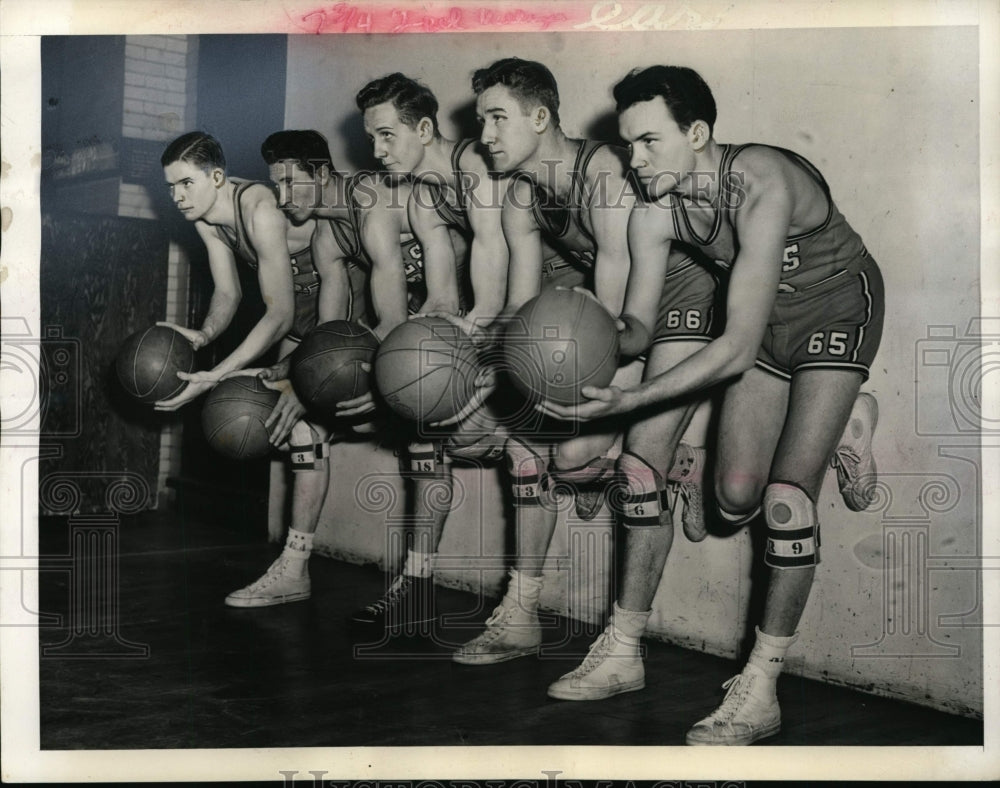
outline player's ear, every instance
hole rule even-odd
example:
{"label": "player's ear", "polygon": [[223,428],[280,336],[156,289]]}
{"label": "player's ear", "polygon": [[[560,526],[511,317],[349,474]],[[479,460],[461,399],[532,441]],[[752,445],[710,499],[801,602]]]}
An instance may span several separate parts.
{"label": "player's ear", "polygon": [[541,133],[545,131],[551,122],[551,114],[547,108],[543,106],[539,106],[535,108],[532,119],[537,133]]}
{"label": "player's ear", "polygon": [[218,188],[224,184],[225,180],[225,173],[220,167],[216,167],[211,170],[210,176],[215,187]]}
{"label": "player's ear", "polygon": [[434,139],[434,124],[430,117],[422,117],[417,125],[417,132],[422,143],[427,144]]}
{"label": "player's ear", "polygon": [[696,152],[700,152],[707,144],[711,136],[708,124],[702,120],[696,120],[689,128],[687,134],[688,139],[692,147]]}
{"label": "player's ear", "polygon": [[316,170],[316,177],[317,181],[321,187],[326,186],[330,180],[330,167],[326,164],[321,164]]}

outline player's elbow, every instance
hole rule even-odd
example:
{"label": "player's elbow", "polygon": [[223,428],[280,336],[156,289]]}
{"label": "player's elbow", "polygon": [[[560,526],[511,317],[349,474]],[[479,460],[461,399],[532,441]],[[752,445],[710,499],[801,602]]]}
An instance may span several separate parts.
{"label": "player's elbow", "polygon": [[292,330],[294,323],[294,307],[291,305],[273,303],[268,305],[265,314],[265,319],[274,324],[275,328],[274,330],[277,335],[283,336]]}

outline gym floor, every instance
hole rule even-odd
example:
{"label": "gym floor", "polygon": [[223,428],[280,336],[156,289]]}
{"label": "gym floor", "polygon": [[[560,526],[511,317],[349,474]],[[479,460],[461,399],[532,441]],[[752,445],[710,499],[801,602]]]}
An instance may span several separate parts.
{"label": "gym floor", "polygon": [[[721,684],[737,670],[734,662],[655,642],[647,642],[645,690],[598,702],[576,703],[550,700],[544,693],[549,682],[577,665],[597,631],[570,633],[567,621],[550,616],[546,654],[487,667],[463,667],[450,662],[450,649],[477,633],[495,601],[439,587],[438,603],[445,616],[432,637],[411,637],[371,643],[348,628],[347,614],[382,594],[387,578],[380,570],[317,557],[311,561],[312,600],[256,610],[226,608],[224,595],[258,577],[279,550],[264,542],[261,528],[221,524],[209,511],[188,506],[189,513],[151,512],[123,518],[115,528],[119,578],[96,607],[110,612],[111,626],[79,626],[80,587],[64,561],[42,572],[41,607],[48,623],[40,629],[41,746],[42,750],[451,745],[681,745],[688,727],[713,709],[722,698]],[[786,675],[778,684],[783,713],[783,731],[767,743],[778,745],[982,745],[983,722]],[[39,528],[43,556],[71,555],[67,518],[43,518]]]}

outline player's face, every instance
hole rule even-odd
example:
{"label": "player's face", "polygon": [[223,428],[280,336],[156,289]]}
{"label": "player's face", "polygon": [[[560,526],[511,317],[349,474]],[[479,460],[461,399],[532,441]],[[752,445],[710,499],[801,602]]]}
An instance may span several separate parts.
{"label": "player's face", "polygon": [[320,202],[321,190],[318,175],[314,176],[300,166],[297,160],[281,160],[269,166],[269,178],[277,186],[279,206],[289,219],[298,224],[305,222],[312,216],[313,210]]}
{"label": "player's face", "polygon": [[670,191],[677,189],[679,183],[690,174],[695,165],[695,156],[687,134],[679,128],[662,98],[656,97],[650,100],[631,105],[619,115],[619,131],[623,139],[630,144],[630,164],[650,197],[655,199]]}
{"label": "player's face", "polygon": [[375,158],[390,172],[407,173],[414,171],[422,161],[425,149],[418,132],[401,121],[394,105],[390,101],[369,108],[363,113],[365,133],[372,145]]}
{"label": "player's face", "polygon": [[488,88],[477,97],[476,111],[482,125],[481,141],[489,150],[494,168],[500,172],[513,172],[522,166],[538,149],[539,135],[532,114],[524,112],[516,98],[506,86],[495,85]]}
{"label": "player's face", "polygon": [[185,161],[176,161],[164,167],[165,178],[170,190],[171,198],[178,209],[188,221],[195,221],[202,218],[215,205],[221,176],[214,176],[222,170],[206,171],[197,166]]}

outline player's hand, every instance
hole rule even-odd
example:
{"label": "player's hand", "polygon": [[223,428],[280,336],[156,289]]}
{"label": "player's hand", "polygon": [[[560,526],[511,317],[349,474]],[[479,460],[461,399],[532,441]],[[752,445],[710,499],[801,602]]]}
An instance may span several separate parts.
{"label": "player's hand", "polygon": [[496,336],[477,321],[472,321],[465,317],[448,312],[438,311],[429,311],[420,316],[433,317],[444,319],[464,332],[471,340],[474,346],[479,350],[496,342]]}
{"label": "player's hand", "polygon": [[[350,417],[374,412],[376,408],[373,392],[370,389],[368,392],[352,399],[339,402],[336,405],[337,410],[335,415],[340,418]],[[372,369],[372,365],[367,362],[361,362],[360,366],[365,373],[370,373]]]}
{"label": "player's hand", "polygon": [[184,336],[191,344],[194,350],[197,350],[209,343],[208,337],[203,331],[184,327],[174,323],[166,321],[158,321],[155,325],[171,328]]}
{"label": "player's hand", "polygon": [[639,403],[634,400],[634,392],[614,386],[603,388],[586,386],[580,391],[585,400],[573,405],[563,405],[546,400],[536,405],[536,410],[546,415],[563,420],[588,421],[629,412],[637,407]]}
{"label": "player's hand", "polygon": [[177,372],[178,377],[189,381],[188,385],[177,395],[170,399],[154,402],[154,409],[158,411],[175,411],[186,404],[212,388],[218,383],[219,378],[211,377],[211,373],[190,373]]}
{"label": "player's hand", "polygon": [[264,424],[265,428],[270,431],[269,443],[277,447],[284,443],[290,434],[294,424],[304,416],[306,409],[298,398],[288,377],[275,380],[262,376],[275,368],[270,368],[263,371],[258,377],[266,388],[279,392],[279,399]]}
{"label": "player's hand", "polygon": [[484,366],[478,374],[474,383],[475,389],[469,402],[456,414],[450,418],[428,424],[434,428],[451,426],[463,421],[476,411],[483,406],[484,402],[493,394],[497,387],[496,375],[492,367]]}

